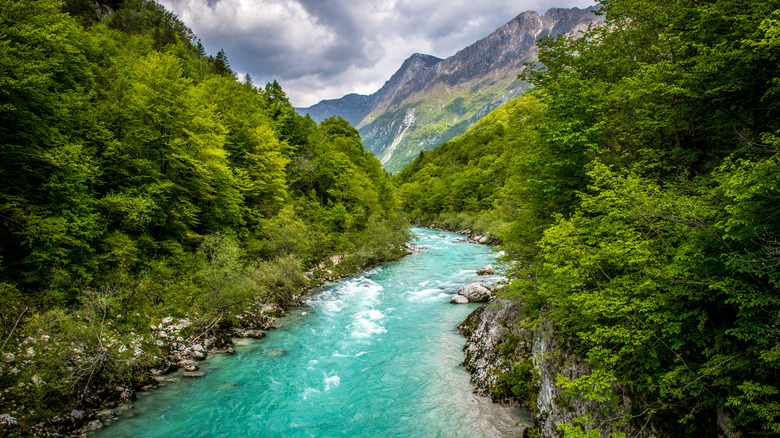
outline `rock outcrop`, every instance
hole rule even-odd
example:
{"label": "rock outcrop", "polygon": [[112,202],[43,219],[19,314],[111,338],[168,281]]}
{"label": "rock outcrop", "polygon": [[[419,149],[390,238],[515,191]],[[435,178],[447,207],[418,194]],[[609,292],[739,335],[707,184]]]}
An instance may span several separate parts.
{"label": "rock outcrop", "polygon": [[458,327],[459,332],[468,338],[464,348],[466,355],[464,366],[471,374],[471,380],[476,386],[476,391],[483,395],[488,395],[497,384],[497,380],[500,375],[509,371],[510,364],[502,356],[499,351],[499,346],[507,340],[510,333],[510,329],[498,321],[511,321],[518,313],[519,307],[506,300],[498,298],[493,298],[488,305],[483,305],[470,314]]}
{"label": "rock outcrop", "polygon": [[556,438],[563,436],[559,426],[566,424],[574,424],[578,417],[589,415],[593,423],[585,428],[600,430],[601,438],[608,438],[612,432],[624,432],[627,436],[648,438],[657,436],[649,429],[636,431],[631,426],[610,421],[621,418],[631,410],[631,401],[618,386],[611,388],[621,401],[617,407],[580,398],[567,396],[557,383],[559,375],[570,379],[579,377],[590,373],[590,368],[581,358],[568,352],[566,348],[556,336],[553,325],[549,322],[530,330],[522,324],[523,305],[519,302],[494,297],[490,303],[475,310],[458,328],[468,338],[464,348],[466,355],[464,365],[471,375],[477,391],[486,395],[500,396],[504,391],[502,387],[502,376],[514,371],[518,365],[524,364],[533,371],[529,376],[528,388],[534,388],[527,400],[518,400],[532,410],[535,426],[540,436],[546,438]]}
{"label": "rock outcrop", "polygon": [[591,367],[579,357],[569,353],[556,337],[553,326],[549,321],[542,326],[536,329],[533,334],[532,359],[534,368],[538,373],[538,384],[539,390],[536,402],[535,423],[542,437],[556,437],[560,435],[558,427],[564,424],[575,424],[578,417],[589,415],[593,423],[588,429],[598,429],[602,438],[609,438],[611,433],[623,433],[632,437],[656,437],[652,432],[638,432],[628,425],[610,421],[610,419],[621,419],[631,412],[631,402],[621,387],[615,385],[610,389],[619,396],[620,404],[616,407],[604,402],[597,402],[579,397],[567,397],[557,383],[559,375],[571,380],[590,374]]}

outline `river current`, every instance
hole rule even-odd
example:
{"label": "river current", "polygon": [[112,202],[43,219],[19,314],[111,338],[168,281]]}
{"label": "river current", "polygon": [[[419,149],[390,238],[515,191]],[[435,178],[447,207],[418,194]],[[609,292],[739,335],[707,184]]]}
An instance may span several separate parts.
{"label": "river current", "polygon": [[307,308],[293,309],[266,338],[237,344],[235,356],[214,355],[200,367],[206,375],[199,379],[185,379],[139,394],[139,399],[121,415],[121,420],[92,434],[97,437],[432,437],[521,437],[524,417],[519,410],[491,403],[489,399],[473,394],[473,386],[462,364],[464,339],[455,328],[477,305],[449,305],[450,297],[464,284],[485,279],[474,272],[494,261],[490,246],[454,242],[458,235],[414,228],[423,251],[323,288],[310,295]]}

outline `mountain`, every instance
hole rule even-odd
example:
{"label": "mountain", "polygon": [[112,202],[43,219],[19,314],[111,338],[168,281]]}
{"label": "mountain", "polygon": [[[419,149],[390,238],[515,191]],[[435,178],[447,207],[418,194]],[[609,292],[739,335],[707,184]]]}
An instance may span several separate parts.
{"label": "mountain", "polygon": [[446,59],[417,53],[411,56],[380,90],[371,95],[350,94],[339,99],[323,101],[311,107],[296,109],[302,114],[308,113],[317,121],[336,115],[343,117],[359,129],[365,148],[380,158],[386,171],[396,172],[418,155],[421,150],[428,150],[461,134],[482,117],[505,102],[522,94],[528,85],[516,79],[525,62],[535,61],[537,54],[536,41],[540,38],[580,31],[601,18],[594,14],[595,7],[585,9],[550,9],[543,15],[530,11],[524,12],[488,36]]}

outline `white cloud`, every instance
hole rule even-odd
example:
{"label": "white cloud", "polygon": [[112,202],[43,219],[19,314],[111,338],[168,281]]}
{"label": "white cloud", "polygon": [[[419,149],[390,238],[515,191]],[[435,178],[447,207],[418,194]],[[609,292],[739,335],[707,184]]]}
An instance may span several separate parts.
{"label": "white cloud", "polygon": [[550,7],[587,7],[594,3],[590,0],[562,0],[552,3],[548,0],[487,0],[483,3],[467,0],[241,0],[196,0],[158,0],[167,8],[175,12],[201,39],[208,52],[214,54],[221,48],[225,50],[233,70],[249,73],[257,84],[278,80],[295,106],[309,106],[323,99],[337,98],[352,92],[369,94],[379,89],[412,53],[419,52],[444,58],[486,36],[525,10],[545,11]]}

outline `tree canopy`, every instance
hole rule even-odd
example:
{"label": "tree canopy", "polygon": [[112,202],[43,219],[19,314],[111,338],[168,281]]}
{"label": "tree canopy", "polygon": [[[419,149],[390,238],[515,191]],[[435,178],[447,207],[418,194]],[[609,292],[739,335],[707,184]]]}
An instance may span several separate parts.
{"label": "tree canopy", "polygon": [[[340,118],[317,123],[297,114],[277,82],[256,88],[249,77],[238,83],[223,49],[212,58],[184,24],[154,1],[136,0],[108,2],[114,13],[98,17],[93,2],[42,0],[0,0],[0,222],[0,315],[5,350],[24,358],[29,339],[50,339],[45,352],[20,362],[4,363],[0,381],[7,390],[0,406],[27,424],[71,410],[95,384],[133,380],[133,371],[146,366],[159,348],[148,338],[138,348],[150,353],[138,356],[119,348],[119,340],[107,352],[89,333],[97,308],[112,326],[106,337],[127,340],[164,314],[204,320],[240,312],[258,303],[276,303],[286,307],[321,271],[354,272],[376,262],[400,257],[407,230],[397,212],[392,187],[378,160],[364,150],[357,131]],[[88,380],[70,365],[93,353],[101,359]],[[33,391],[24,388],[31,378],[36,384]],[[338,267],[329,257],[341,255]]]}
{"label": "tree canopy", "polygon": [[606,23],[582,34],[540,40],[539,62],[526,70],[524,77],[534,84],[534,91],[500,109],[462,137],[420,156],[396,177],[400,202],[412,221],[458,227],[474,227],[498,235],[516,264],[510,294],[520,298],[534,317],[553,320],[573,350],[587,358],[594,374],[563,384],[571,394],[601,400],[612,397],[602,391],[615,381],[624,386],[634,402],[634,413],[615,422],[647,423],[668,436],[715,436],[726,417],[733,431],[748,436],[776,436],[780,431],[780,382],[778,378],[778,315],[780,311],[778,266],[780,171],[778,101],[778,12],[778,1],[679,1],[652,3],[629,0],[600,0]]}

